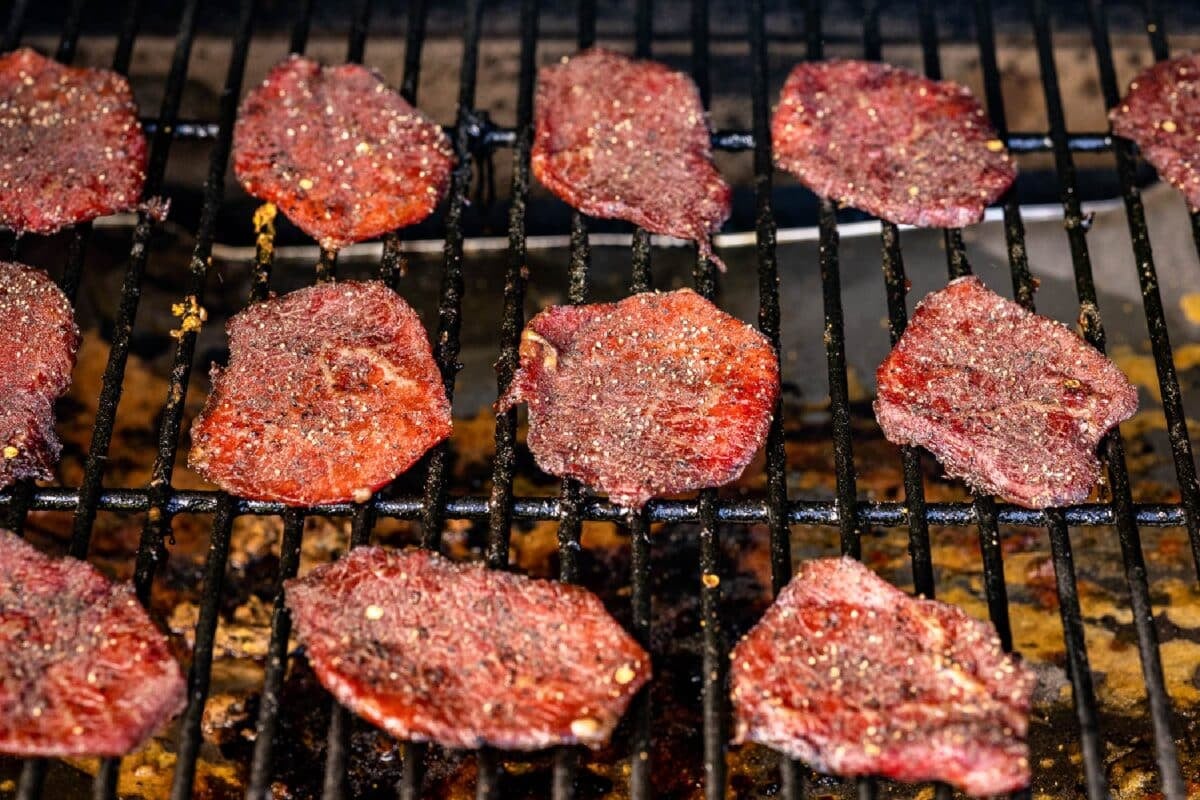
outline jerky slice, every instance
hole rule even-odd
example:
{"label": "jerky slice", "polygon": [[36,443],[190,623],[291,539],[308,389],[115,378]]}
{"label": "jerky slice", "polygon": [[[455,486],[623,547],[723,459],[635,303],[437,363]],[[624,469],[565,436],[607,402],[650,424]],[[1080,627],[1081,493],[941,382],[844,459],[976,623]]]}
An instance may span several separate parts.
{"label": "jerky slice", "polygon": [[519,370],[496,408],[502,411],[522,402],[529,404],[528,445],[542,469],[554,475],[574,477],[607,494],[615,504],[639,508],[654,496],[722,485],[737,478],[763,443],[779,393],[779,374],[775,352],[764,336],[688,289],[673,292],[639,294],[615,304],[551,307],[531,320],[521,336]]}
{"label": "jerky slice", "polygon": [[627,220],[656,233],[695,240],[702,255],[715,261],[709,239],[731,214],[730,189],[713,166],[707,117],[692,79],[657,62],[632,59],[595,47],[539,71],[531,167],[538,180],[573,207],[593,216]]}
{"label": "jerky slice", "polygon": [[731,655],[731,687],[736,718],[735,743],[759,742],[802,760],[822,772],[847,776],[876,775],[907,781],[941,780],[977,796],[1004,793],[1027,786],[1030,778],[1026,737],[1032,690],[1037,682],[1033,671],[1002,651],[993,627],[948,604],[907,596],[852,559],[840,558],[807,562],[759,622],[738,644]]}
{"label": "jerky slice", "polygon": [[22,479],[50,479],[62,447],[55,431],[54,402],[69,389],[79,337],[71,305],[57,285],[43,272],[19,263],[0,262],[0,488]]}
{"label": "jerky slice", "polygon": [[19,756],[119,756],[129,752],[184,707],[185,682],[163,636],[148,617],[129,586],[113,584],[91,566],[77,559],[51,559],[8,531],[0,530],[0,753]]}
{"label": "jerky slice", "polygon": [[1114,133],[1135,142],[1148,162],[1154,166],[1161,176],[1183,192],[1193,210],[1200,210],[1200,174],[1196,171],[1200,161],[1200,54],[1189,54],[1158,63],[1138,75],[1130,85],[1129,91],[1118,106],[1110,110],[1109,116]]}
{"label": "jerky slice", "polygon": [[213,391],[193,426],[189,464],[206,478],[236,495],[299,506],[364,499],[403,472],[451,431],[450,406],[424,330],[416,313],[396,294],[379,282],[342,282],[313,286],[253,306],[229,320],[230,360],[226,369],[213,368]]}
{"label": "jerky slice", "polygon": [[1015,179],[1016,167],[969,89],[952,82],[930,80],[907,70],[880,63],[850,60],[801,63],[793,69],[786,82],[771,126],[777,166],[795,175],[816,194],[858,208],[888,221],[926,227],[960,227],[981,221],[985,208],[1000,197]]}
{"label": "jerky slice", "polygon": [[650,676],[650,656],[610,617],[597,597],[582,588],[454,562],[426,550],[393,551],[377,547],[359,547],[333,564],[321,566],[305,577],[288,581],[285,590],[298,636],[320,681],[343,705],[398,738],[460,748],[494,747],[523,750],[575,743],[596,747],[606,742],[631,699]]}
{"label": "jerky slice", "polygon": [[895,443],[925,446],[940,460],[949,475],[963,478],[975,489],[1033,509],[1065,505],[1085,500],[1099,475],[1100,465],[1094,451],[1104,434],[1137,411],[1137,392],[1116,366],[1064,325],[1030,312],[991,291],[976,277],[965,277],[926,297],[918,306],[906,331],[877,372],[876,416],[886,437]]}
{"label": "jerky slice", "polygon": [[0,224],[19,233],[49,234],[72,224],[133,208],[140,200],[145,179],[147,148],[130,86],[124,77],[109,70],[70,68],[25,48],[0,56]]}
{"label": "jerky slice", "polygon": [[277,205],[293,223],[318,241],[322,247],[335,250],[423,220],[433,212],[446,190],[455,157],[444,131],[385,84],[374,71],[352,63],[329,68],[295,54],[274,67],[262,85],[244,99],[234,133],[234,169],[247,193]]}

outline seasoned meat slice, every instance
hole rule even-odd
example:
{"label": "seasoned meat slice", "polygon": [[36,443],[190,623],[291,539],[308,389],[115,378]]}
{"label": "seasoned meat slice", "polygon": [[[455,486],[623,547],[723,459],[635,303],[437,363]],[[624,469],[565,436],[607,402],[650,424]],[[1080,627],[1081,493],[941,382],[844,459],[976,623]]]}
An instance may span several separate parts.
{"label": "seasoned meat slice", "polygon": [[227,368],[213,368],[213,390],[193,426],[189,464],[209,480],[236,495],[300,506],[364,499],[406,470],[451,431],[450,406],[424,330],[416,313],[396,294],[379,282],[321,284],[256,304],[229,321],[230,359]]}
{"label": "seasoned meat slice", "polygon": [[775,352],[764,336],[688,289],[673,292],[639,294],[615,304],[551,307],[531,320],[521,336],[519,371],[496,407],[502,411],[524,401],[529,407],[528,445],[542,469],[552,474],[573,477],[607,494],[613,503],[638,509],[654,496],[722,485],[738,477],[763,443],[779,393],[779,374]]}
{"label": "seasoned meat slice", "polygon": [[807,562],[755,627],[736,646],[731,656],[731,687],[736,719],[735,742],[759,742],[806,762],[819,771],[847,776],[876,775],[906,781],[945,781],[973,795],[1001,794],[1029,785],[1030,776],[1026,736],[1032,691],[1037,681],[1033,671],[1003,651],[993,628],[948,604],[907,596],[852,559],[836,558]]}
{"label": "seasoned meat slice", "polygon": [[435,742],[448,747],[474,748],[486,745],[527,751],[570,742],[596,747],[606,742],[633,695],[650,677],[650,658],[606,611],[598,598],[582,588],[454,562],[430,551],[363,547],[286,585],[286,601],[293,614],[297,634],[319,679],[342,704],[400,739]]}
{"label": "seasoned meat slice", "polygon": [[109,70],[70,68],[25,48],[0,56],[0,185],[0,225],[21,233],[49,234],[71,224],[130,209],[140,201],[145,179],[147,148],[131,89],[125,78]]}
{"label": "seasoned meat slice", "polygon": [[709,239],[731,214],[731,192],[712,163],[709,124],[696,87],[690,78],[654,61],[636,60],[595,47],[539,71],[531,168],[540,182],[572,206],[595,217],[624,219],[659,234],[695,240],[702,254],[715,261]]}
{"label": "seasoned meat slice", "polygon": [[55,432],[54,402],[69,388],[79,337],[70,303],[54,282],[43,272],[19,263],[0,262],[0,425],[0,488],[26,478],[50,479],[61,450],[61,444]]}
{"label": "seasoned meat slice", "polygon": [[1137,391],[1115,365],[1062,324],[1037,315],[987,289],[977,277],[961,278],[921,300],[904,335],[877,371],[876,417],[886,437],[895,443],[924,446],[940,460],[949,475],[965,479],[975,489],[1033,509],[1065,505],[1085,500],[1099,475],[1100,465],[1094,451],[1105,433],[1137,411]]}
{"label": "seasoned meat slice", "polygon": [[336,249],[421,221],[433,212],[446,191],[455,155],[443,130],[386,85],[374,71],[352,63],[329,68],[294,54],[274,67],[261,86],[243,100],[234,135],[234,170],[247,193],[277,205],[291,221],[326,248]]}
{"label": "seasoned meat slice", "polygon": [[21,756],[120,756],[131,750],[184,707],[185,682],[164,638],[127,585],[115,585],[86,563],[72,558],[51,559],[8,531],[0,530],[0,753]]}
{"label": "seasoned meat slice", "polygon": [[1113,132],[1136,143],[1147,161],[1168,181],[1183,192],[1193,210],[1200,209],[1200,140],[1200,54],[1193,53],[1157,63],[1137,76],[1130,85],[1129,90],[1118,106],[1110,110],[1109,116]]}
{"label": "seasoned meat slice", "polygon": [[998,199],[1013,182],[1017,169],[969,89],[952,82],[930,80],[907,70],[880,63],[850,60],[799,63],[787,78],[771,127],[777,166],[795,175],[816,194],[858,208],[888,221],[926,227],[959,227],[980,222],[986,207]]}

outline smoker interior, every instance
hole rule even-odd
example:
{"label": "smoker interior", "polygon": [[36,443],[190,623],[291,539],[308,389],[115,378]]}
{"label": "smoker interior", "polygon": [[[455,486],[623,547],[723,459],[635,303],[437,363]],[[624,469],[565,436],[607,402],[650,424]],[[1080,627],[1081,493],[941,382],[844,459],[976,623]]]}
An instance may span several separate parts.
{"label": "smoker interior", "polygon": [[[69,447],[58,482],[0,492],[7,527],[127,579],[176,638],[189,671],[190,705],[168,732],[125,760],[0,761],[0,796],[343,797],[951,796],[949,789],[823,778],[758,746],[728,748],[727,653],[803,559],[844,551],[906,587],[992,618],[1005,644],[1029,659],[1041,677],[1031,736],[1035,796],[1184,798],[1199,778],[1193,736],[1200,706],[1197,487],[1183,393],[1193,395],[1200,329],[1180,301],[1194,281],[1200,222],[1170,189],[1140,190],[1153,176],[1127,144],[1107,137],[1104,116],[1138,66],[1165,57],[1200,28],[1195,8],[1085,1],[1060,4],[979,1],[964,9],[917,3],[609,2],[540,9],[537,0],[455,4],[213,2],[40,5],[14,2],[0,50],[30,42],[66,61],[111,66],[132,76],[152,143],[146,195],[168,194],[175,205],[164,223],[142,212],[48,237],[6,238],[4,251],[51,271],[94,330],[59,420]],[[635,702],[610,747],[595,753],[453,753],[395,742],[331,704],[294,648],[277,586],[282,579],[367,541],[415,545],[588,585],[654,654],[657,679]],[[522,443],[521,418],[487,409],[512,376],[523,319],[548,303],[593,301],[688,284],[759,327],[780,346],[785,392],[763,456],[733,487],[654,502],[634,517],[538,472]],[[455,407],[456,436],[370,502],[299,510],[231,497],[202,484],[182,463],[188,421],[205,394],[208,362],[224,358],[221,322],[247,303],[309,282],[375,276],[395,287],[421,311]],[[995,289],[1079,327],[1092,344],[1111,349],[1141,388],[1145,412],[1102,445],[1108,477],[1091,503],[1041,513],[971,496],[921,453],[884,444],[870,414],[870,376],[922,294],[974,269]],[[284,222],[256,239],[249,223],[256,204],[231,182],[227,161],[238,98],[288,50],[367,62],[449,128],[460,160],[446,204],[430,222],[337,255],[320,252]],[[964,232],[903,231],[820,201],[771,168],[768,115],[790,63],[830,55],[882,58],[968,82],[1019,159],[1023,177],[986,224]],[[595,41],[689,70],[713,114],[718,164],[735,185],[735,216],[717,246],[731,269],[722,276],[688,249],[618,224],[582,218],[531,184],[528,162],[535,67]],[[204,328],[171,333],[170,307],[193,298],[210,312]],[[236,637],[257,625],[254,648]]]}

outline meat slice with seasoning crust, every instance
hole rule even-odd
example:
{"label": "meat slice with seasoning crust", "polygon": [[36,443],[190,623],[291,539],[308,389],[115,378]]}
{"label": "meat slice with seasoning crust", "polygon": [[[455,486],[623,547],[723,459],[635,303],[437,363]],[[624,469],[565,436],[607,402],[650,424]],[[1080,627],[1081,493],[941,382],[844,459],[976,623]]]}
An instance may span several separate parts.
{"label": "meat slice with seasoning crust", "polygon": [[739,476],[764,441],[780,390],[776,354],[764,335],[687,289],[671,293],[641,293],[615,304],[552,307],[532,318],[521,335],[519,370],[496,406],[501,411],[523,402],[529,404],[528,446],[542,469],[554,475],[573,477],[606,494],[615,504],[640,509],[651,497],[723,485]]}
{"label": "meat slice with seasoning crust", "polygon": [[442,129],[385,84],[375,72],[357,64],[326,67],[295,54],[274,67],[260,87],[249,94],[242,103],[234,134],[234,170],[247,193],[277,205],[292,222],[319,242],[322,247],[335,250],[423,220],[432,213],[445,193],[454,161],[452,146]]}
{"label": "meat slice with seasoning crust", "polygon": [[238,496],[301,506],[343,501],[361,501],[406,470],[432,446],[450,436],[450,406],[424,330],[416,313],[394,292],[379,282],[318,284],[250,307],[229,320],[230,360],[224,369],[214,367],[212,392],[192,427],[189,464],[207,479]]}
{"label": "meat slice with seasoning crust", "polygon": [[1200,54],[1189,54],[1158,63],[1141,73],[1133,80],[1125,97],[1109,114],[1113,132],[1136,143],[1145,158],[1161,176],[1184,193],[1192,210],[1200,210]]}
{"label": "meat slice with seasoning crust", "polygon": [[459,564],[426,550],[395,551],[377,547],[360,547],[336,562],[285,583],[286,601],[295,622],[297,635],[321,683],[345,706],[399,739],[432,742],[455,748],[493,747],[531,751],[559,744],[603,745],[635,693],[650,677],[650,657],[607,612],[598,597],[579,587],[487,569],[481,564]]}
{"label": "meat slice with seasoning crust", "polygon": [[72,224],[133,208],[140,201],[145,179],[147,148],[130,86],[123,76],[109,70],[70,68],[25,48],[0,56],[0,224],[19,233],[49,234]]}
{"label": "meat slice with seasoning crust", "polygon": [[62,447],[55,431],[54,402],[69,389],[79,337],[70,302],[54,282],[43,272],[18,263],[0,262],[0,365],[0,460],[0,488],[22,479],[50,479]]}
{"label": "meat slice with seasoning crust", "polygon": [[8,531],[0,530],[0,753],[19,756],[119,756],[129,752],[184,707],[185,683],[164,636],[148,617],[129,586],[113,584],[87,563],[72,558],[56,559],[48,557]]}
{"label": "meat slice with seasoning crust", "polygon": [[1099,476],[1100,464],[1094,452],[1104,434],[1137,411],[1137,391],[1114,364],[1064,325],[1032,313],[987,289],[977,277],[964,277],[929,295],[918,305],[905,333],[877,372],[876,417],[886,437],[894,443],[923,446],[937,457],[949,475],[963,479],[979,492],[998,495],[1011,502],[1031,508],[1063,506],[1084,500]]}
{"label": "meat slice with seasoning crust", "polygon": [[735,719],[735,743],[758,742],[804,761],[820,772],[848,776],[874,775],[905,781],[944,781],[972,795],[1002,794],[1027,786],[1031,778],[1026,737],[1035,673],[1016,658],[1004,653],[993,627],[948,604],[909,597],[851,558],[837,558],[808,562],[731,654],[731,684]]}
{"label": "meat slice with seasoning crust", "polygon": [[786,82],[771,125],[777,166],[795,175],[815,193],[892,222],[927,227],[960,227],[981,221],[985,208],[1001,196],[1015,179],[1016,167],[969,89],[952,82],[931,80],[910,71],[881,63],[847,60],[802,63],[794,68]]}
{"label": "meat slice with seasoning crust", "polygon": [[696,86],[689,77],[654,61],[636,60],[596,47],[539,70],[531,165],[538,180],[572,206],[592,216],[628,220],[652,232],[696,241],[702,255],[721,265],[712,252],[710,238],[731,214],[731,193],[713,164],[707,117]]}

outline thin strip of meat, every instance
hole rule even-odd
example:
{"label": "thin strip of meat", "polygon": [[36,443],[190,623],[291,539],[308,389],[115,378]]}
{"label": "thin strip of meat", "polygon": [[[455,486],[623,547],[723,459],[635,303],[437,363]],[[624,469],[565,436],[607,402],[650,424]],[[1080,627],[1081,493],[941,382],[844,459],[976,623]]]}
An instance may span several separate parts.
{"label": "thin strip of meat", "polygon": [[907,596],[852,559],[836,558],[806,563],[755,627],[738,644],[731,655],[731,687],[736,720],[735,743],[759,742],[807,763],[818,771],[846,776],[876,775],[906,781],[945,781],[972,795],[1002,794],[1025,787],[1031,781],[1026,737],[1035,673],[1016,658],[1003,652],[993,627],[948,604]]}
{"label": "thin strip of meat", "polygon": [[731,212],[731,192],[712,162],[708,120],[695,85],[687,76],[654,61],[631,59],[607,50],[594,47],[539,71],[535,113],[535,132],[531,165],[537,179],[573,207],[593,216],[628,220],[655,233],[695,240],[701,254],[723,267],[712,251],[709,237],[719,229]]}
{"label": "thin strip of meat", "polygon": [[435,742],[447,747],[531,750],[562,744],[601,745],[606,742],[631,699],[650,676],[650,656],[610,617],[597,597],[580,587],[487,569],[481,564],[458,564],[427,550],[394,551],[378,547],[359,547],[337,561],[286,583],[286,600],[309,661],[323,685],[346,707],[400,739]]}

